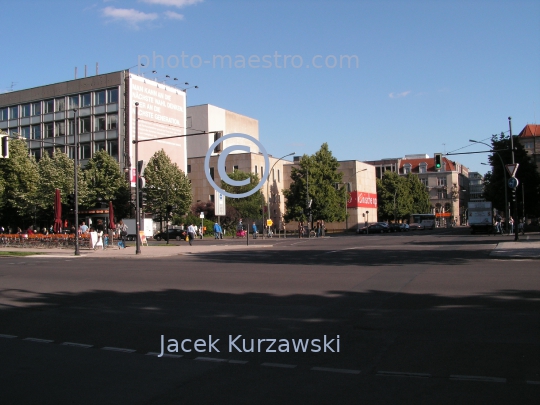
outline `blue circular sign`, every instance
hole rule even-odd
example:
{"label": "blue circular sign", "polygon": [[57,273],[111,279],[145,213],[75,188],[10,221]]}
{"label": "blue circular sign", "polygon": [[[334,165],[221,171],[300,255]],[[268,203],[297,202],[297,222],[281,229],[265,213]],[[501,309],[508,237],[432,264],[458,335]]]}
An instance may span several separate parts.
{"label": "blue circular sign", "polygon": [[508,181],[508,186],[513,189],[517,188],[517,187],[519,183],[517,178],[513,177],[511,177]]}

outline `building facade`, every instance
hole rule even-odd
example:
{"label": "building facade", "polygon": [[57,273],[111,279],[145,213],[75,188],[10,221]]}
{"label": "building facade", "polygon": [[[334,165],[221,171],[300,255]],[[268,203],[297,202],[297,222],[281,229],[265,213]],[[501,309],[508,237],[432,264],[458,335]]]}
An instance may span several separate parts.
{"label": "building facade", "polygon": [[537,138],[540,137],[540,125],[532,124],[527,124],[524,128],[520,133],[517,138],[527,152],[532,158],[536,165],[538,171],[540,172],[540,140]]}

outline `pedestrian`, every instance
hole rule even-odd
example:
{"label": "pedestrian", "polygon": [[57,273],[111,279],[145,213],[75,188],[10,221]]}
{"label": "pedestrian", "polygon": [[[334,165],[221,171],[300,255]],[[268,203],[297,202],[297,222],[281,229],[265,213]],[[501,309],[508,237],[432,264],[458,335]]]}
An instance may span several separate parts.
{"label": "pedestrian", "polygon": [[125,242],[125,241],[127,234],[128,226],[121,220],[120,220],[116,227],[118,234],[119,242],[118,240],[118,245],[119,249],[122,249],[126,247]]}
{"label": "pedestrian", "polygon": [[103,220],[99,219],[98,218],[96,227],[97,239],[94,249],[97,249],[98,246],[101,246],[103,251],[104,247],[103,237],[104,231],[104,227]]}
{"label": "pedestrian", "polygon": [[258,232],[257,227],[255,222],[253,222],[252,226],[253,238],[255,239],[257,238],[257,234]]}
{"label": "pedestrian", "polygon": [[85,234],[88,230],[89,229],[87,225],[86,225],[84,221],[83,221],[79,228],[79,233],[81,234]]}
{"label": "pedestrian", "polygon": [[196,234],[196,227],[192,224],[190,224],[187,229],[188,235],[188,240],[190,245],[192,245],[192,240],[195,238]]}
{"label": "pedestrian", "polygon": [[518,225],[518,233],[521,233],[523,235],[525,234],[524,229],[524,219],[520,219],[520,221]]}
{"label": "pedestrian", "polygon": [[303,238],[304,226],[302,221],[301,220],[298,224],[298,232],[299,238]]}
{"label": "pedestrian", "polygon": [[213,227],[215,239],[222,239],[222,235],[221,226],[217,223],[219,222],[215,222],[214,227]]}
{"label": "pedestrian", "polygon": [[496,233],[500,233],[502,232],[501,227],[501,221],[502,219],[500,215],[498,213],[495,218],[496,224],[495,222],[495,227]]}
{"label": "pedestrian", "polygon": [[514,221],[512,216],[510,216],[509,219],[509,235],[513,234],[514,232]]}
{"label": "pedestrian", "polygon": [[316,234],[317,239],[320,235],[321,229],[321,225],[320,220],[317,220],[315,225],[316,233]]}

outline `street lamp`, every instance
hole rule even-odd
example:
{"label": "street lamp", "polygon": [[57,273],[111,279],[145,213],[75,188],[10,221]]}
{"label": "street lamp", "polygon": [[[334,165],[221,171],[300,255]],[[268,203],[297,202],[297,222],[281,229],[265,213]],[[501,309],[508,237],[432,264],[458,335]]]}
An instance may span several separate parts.
{"label": "street lamp", "polygon": [[[295,154],[295,152],[292,152],[279,158],[273,165],[268,173],[268,176],[266,182],[267,182],[267,186],[268,210],[269,213],[268,218],[270,218],[270,206],[269,208],[270,203],[269,184],[269,180],[270,174],[278,162],[286,157],[291,156]],[[263,211],[263,225],[262,223],[263,229],[263,239],[264,237],[264,208]]]}
{"label": "street lamp", "polygon": [[135,139],[135,151],[136,173],[136,183],[135,187],[136,199],[136,213],[135,217],[136,224],[135,228],[136,232],[136,254],[141,254],[140,238],[139,234],[140,230],[140,217],[139,194],[140,191],[139,186],[138,151],[138,125],[139,127],[138,118],[138,114],[139,104],[137,101],[135,104]]}
{"label": "street lamp", "polygon": [[[505,203],[505,215],[507,219],[506,224],[508,223],[509,216],[508,207],[507,186],[506,168],[504,164],[503,160],[499,153],[497,151],[493,151],[499,158],[501,162],[504,177],[504,181]],[[470,139],[469,142],[478,143],[488,146],[491,150],[491,146],[488,144],[483,142]]]}
{"label": "street lamp", "polygon": [[80,256],[79,244],[78,221],[78,174],[79,156],[78,133],[79,129],[78,116],[78,109],[73,109],[74,113],[74,203],[75,237],[75,249],[74,256]]}

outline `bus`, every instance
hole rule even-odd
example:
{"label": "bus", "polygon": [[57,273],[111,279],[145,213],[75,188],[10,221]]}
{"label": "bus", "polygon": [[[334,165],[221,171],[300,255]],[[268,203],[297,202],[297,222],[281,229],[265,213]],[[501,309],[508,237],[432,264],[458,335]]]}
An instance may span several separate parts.
{"label": "bus", "polygon": [[416,225],[419,229],[434,229],[435,227],[435,222],[436,218],[435,214],[412,214],[410,218],[410,226],[413,227]]}

